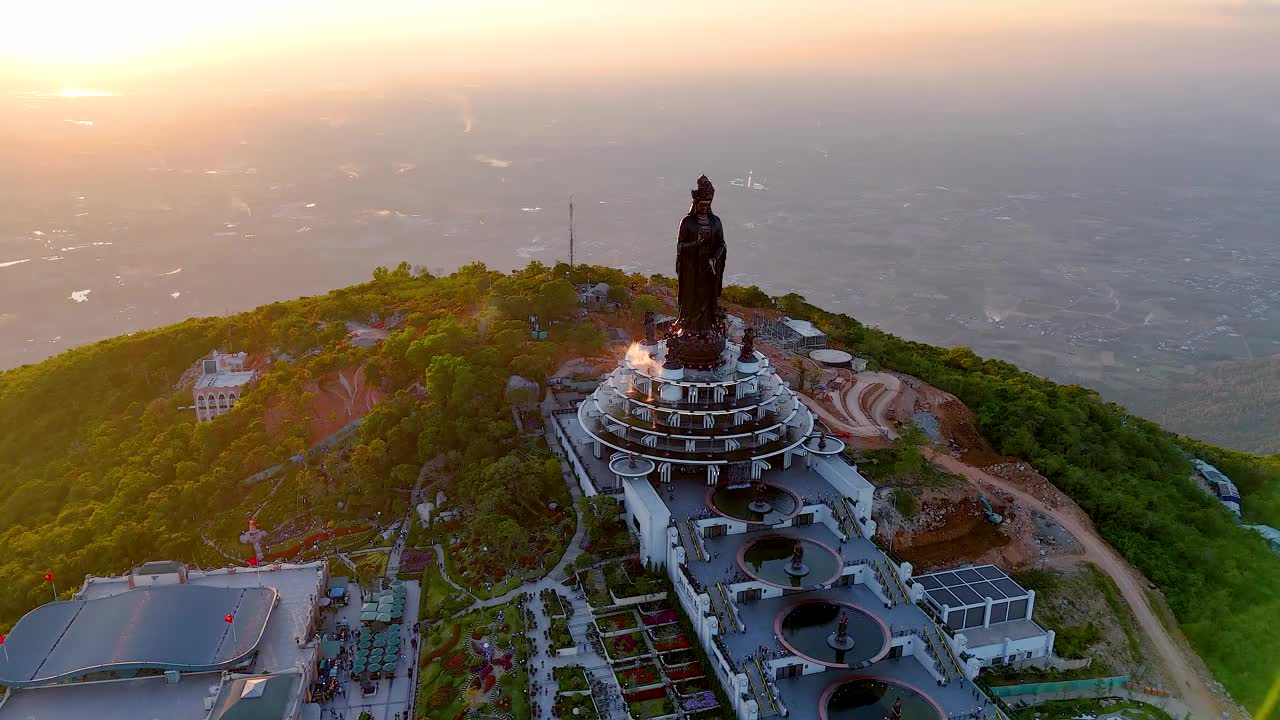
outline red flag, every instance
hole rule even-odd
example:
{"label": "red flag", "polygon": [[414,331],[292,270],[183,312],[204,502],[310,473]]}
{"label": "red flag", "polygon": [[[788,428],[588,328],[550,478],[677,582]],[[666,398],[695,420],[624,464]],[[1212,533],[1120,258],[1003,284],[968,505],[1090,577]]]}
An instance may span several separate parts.
{"label": "red flag", "polygon": [[229,624],[233,622],[233,616],[230,612],[224,616],[224,621]]}
{"label": "red flag", "polygon": [[5,636],[4,634],[0,634],[0,645],[3,645],[5,641]]}
{"label": "red flag", "polygon": [[54,582],[54,574],[50,571],[44,575],[44,582]]}
{"label": "red flag", "polygon": [[251,567],[257,567],[259,562],[255,555],[255,557],[248,558],[248,562]]}

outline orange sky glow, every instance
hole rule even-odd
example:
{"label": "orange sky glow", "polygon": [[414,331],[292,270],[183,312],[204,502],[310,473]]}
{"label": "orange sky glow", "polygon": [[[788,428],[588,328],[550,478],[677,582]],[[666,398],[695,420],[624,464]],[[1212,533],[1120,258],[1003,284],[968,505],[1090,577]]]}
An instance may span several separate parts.
{"label": "orange sky glow", "polygon": [[[302,1],[191,3],[162,0],[48,0],[9,9],[0,30],[0,84],[30,90],[108,87],[125,93],[168,79],[201,75],[229,83],[368,85],[418,82],[620,76],[793,69],[874,71],[980,67],[986,64],[1052,63],[1055,52],[1082,55],[1122,52],[1132,63],[1159,64],[1162,47],[1179,54],[1188,43],[1207,52],[1225,26],[1245,35],[1255,31],[1222,9],[1231,3],[1198,0],[1048,3],[1023,0],[820,0],[800,5],[756,0],[626,3],[521,0],[334,2]],[[1276,29],[1280,22],[1261,20],[1257,32]]]}

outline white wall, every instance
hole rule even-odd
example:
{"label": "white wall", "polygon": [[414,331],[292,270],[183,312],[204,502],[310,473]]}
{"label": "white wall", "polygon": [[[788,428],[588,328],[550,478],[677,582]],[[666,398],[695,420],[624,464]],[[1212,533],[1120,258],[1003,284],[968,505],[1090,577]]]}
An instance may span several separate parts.
{"label": "white wall", "polygon": [[856,517],[860,520],[868,520],[871,516],[874,488],[858,471],[838,457],[823,456],[815,459],[813,467],[836,491],[856,501]]}
{"label": "white wall", "polygon": [[1026,653],[1031,652],[1030,658],[1038,658],[1052,655],[1055,634],[1053,630],[1048,630],[1042,635],[1016,640],[1005,638],[1002,641],[979,647],[968,646],[967,639],[961,632],[956,635],[956,639],[975,657],[980,660],[982,666],[990,666],[993,660],[1015,656],[1014,660],[1021,660],[1027,657]]}
{"label": "white wall", "polygon": [[623,484],[626,522],[629,529],[638,536],[641,559],[646,565],[651,562],[661,565],[666,564],[667,554],[667,531],[671,516],[666,506],[645,478],[625,478]]}
{"label": "white wall", "polygon": [[569,437],[565,434],[559,422],[553,417],[551,421],[557,438],[573,469],[581,490],[586,498],[598,494],[585,468],[581,463],[571,444]]}

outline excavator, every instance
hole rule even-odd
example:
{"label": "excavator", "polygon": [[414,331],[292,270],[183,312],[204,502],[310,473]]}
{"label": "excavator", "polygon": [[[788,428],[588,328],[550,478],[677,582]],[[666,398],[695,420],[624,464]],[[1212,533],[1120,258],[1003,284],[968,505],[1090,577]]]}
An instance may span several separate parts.
{"label": "excavator", "polygon": [[1002,523],[1003,519],[1002,515],[995,512],[992,506],[984,494],[978,493],[977,498],[984,508],[986,519],[993,524],[998,525]]}

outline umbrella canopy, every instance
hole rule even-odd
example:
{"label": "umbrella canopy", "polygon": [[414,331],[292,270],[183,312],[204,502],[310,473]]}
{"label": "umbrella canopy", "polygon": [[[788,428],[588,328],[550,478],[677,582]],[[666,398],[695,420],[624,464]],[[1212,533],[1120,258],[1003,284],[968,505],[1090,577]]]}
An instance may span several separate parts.
{"label": "umbrella canopy", "polygon": [[385,647],[387,641],[385,637],[378,637],[373,640],[373,648],[381,648]]}
{"label": "umbrella canopy", "polygon": [[384,623],[390,623],[393,619],[392,613],[388,612],[379,612],[377,616],[377,621]]}
{"label": "umbrella canopy", "polygon": [[377,613],[374,611],[367,611],[361,613],[360,618],[361,622],[373,622],[377,620]]}
{"label": "umbrella canopy", "polygon": [[366,662],[360,660],[356,660],[353,664],[352,671],[357,674],[365,672],[367,667]]}
{"label": "umbrella canopy", "polygon": [[377,602],[364,602],[361,607],[362,612],[374,611],[377,607]]}

